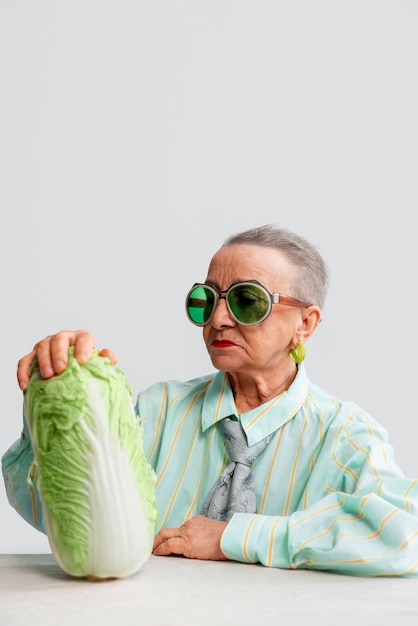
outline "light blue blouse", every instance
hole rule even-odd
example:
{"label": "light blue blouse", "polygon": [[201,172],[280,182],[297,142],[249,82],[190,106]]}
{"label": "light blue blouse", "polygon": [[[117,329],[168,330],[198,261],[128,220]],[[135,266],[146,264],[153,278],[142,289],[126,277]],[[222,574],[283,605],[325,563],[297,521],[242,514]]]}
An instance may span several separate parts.
{"label": "light blue blouse", "polygon": [[[355,404],[337,400],[309,381],[305,368],[302,364],[293,383],[285,393],[253,410],[239,416],[250,446],[272,433],[270,444],[256,460],[253,471],[257,500],[257,514],[235,514],[222,535],[222,549],[229,559],[274,567],[321,569],[356,575],[418,575],[418,481],[405,478],[396,463],[384,429]],[[237,413],[227,374],[216,373],[184,382],[174,380],[155,384],[137,397],[136,410],[144,431],[145,451],[157,475],[156,491],[157,529],[168,526],[176,527],[200,512],[207,494],[228,462],[222,433],[216,424],[225,417]],[[43,531],[42,509],[36,487],[36,476],[31,476],[33,453],[25,426],[22,436],[3,456],[3,472],[9,501],[28,522]]]}

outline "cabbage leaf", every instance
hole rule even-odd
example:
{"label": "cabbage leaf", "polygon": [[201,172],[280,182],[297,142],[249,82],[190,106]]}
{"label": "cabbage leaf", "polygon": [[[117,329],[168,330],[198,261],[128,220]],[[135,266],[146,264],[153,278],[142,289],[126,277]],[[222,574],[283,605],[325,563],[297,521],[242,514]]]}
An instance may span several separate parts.
{"label": "cabbage leaf", "polygon": [[71,576],[95,579],[126,577],[137,572],[151,554],[155,528],[155,475],[144,453],[142,428],[133,408],[131,391],[125,373],[95,351],[87,363],[78,364],[71,346],[67,369],[61,374],[49,379],[42,379],[36,360],[32,366],[30,380],[24,395],[24,408],[34,452],[38,488],[41,498],[46,530],[51,549],[60,567]]}

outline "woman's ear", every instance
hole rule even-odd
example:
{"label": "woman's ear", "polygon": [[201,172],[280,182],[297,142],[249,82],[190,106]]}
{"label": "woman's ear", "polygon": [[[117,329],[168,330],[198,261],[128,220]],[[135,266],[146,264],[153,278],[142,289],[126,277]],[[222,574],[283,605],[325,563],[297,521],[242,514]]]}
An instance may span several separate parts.
{"label": "woman's ear", "polygon": [[306,308],[303,312],[302,318],[302,322],[297,332],[297,336],[298,340],[302,343],[306,342],[316,329],[321,321],[321,311],[319,307],[315,306],[311,306]]}

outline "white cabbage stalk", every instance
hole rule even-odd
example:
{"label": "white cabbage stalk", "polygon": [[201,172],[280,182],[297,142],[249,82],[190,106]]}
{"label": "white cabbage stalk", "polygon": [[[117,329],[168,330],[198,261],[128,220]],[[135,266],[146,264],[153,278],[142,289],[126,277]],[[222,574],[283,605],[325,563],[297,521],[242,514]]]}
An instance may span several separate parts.
{"label": "white cabbage stalk", "polygon": [[70,348],[68,368],[61,374],[46,380],[42,378],[35,362],[24,398],[24,408],[35,456],[38,489],[41,496],[45,526],[52,552],[61,568],[72,576],[94,579],[119,578],[135,574],[151,555],[155,527],[156,513],[154,506],[155,488],[155,475],[144,454],[142,429],[132,407],[132,394],[124,373],[95,352],[86,364],[79,365]]}

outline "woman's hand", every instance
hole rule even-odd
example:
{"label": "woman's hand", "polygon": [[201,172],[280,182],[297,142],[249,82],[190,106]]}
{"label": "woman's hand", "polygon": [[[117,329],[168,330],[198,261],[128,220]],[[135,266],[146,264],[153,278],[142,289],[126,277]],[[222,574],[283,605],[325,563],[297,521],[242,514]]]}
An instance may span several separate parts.
{"label": "woman's hand", "polygon": [[202,516],[196,516],[187,521],[179,528],[164,528],[155,537],[153,549],[153,554],[160,556],[173,554],[195,559],[208,560],[228,560],[220,548],[222,534],[228,522],[215,521]]}
{"label": "woman's hand", "polygon": [[[94,348],[94,338],[87,330],[77,330],[73,331],[61,331],[38,342],[30,353],[20,359],[18,363],[17,374],[18,384],[23,392],[26,388],[28,383],[30,366],[35,356],[38,361],[40,372],[43,378],[47,379],[64,371],[67,365],[68,359],[68,350],[69,346],[74,346],[74,351],[75,357],[79,363],[84,363],[89,359]],[[117,357],[111,350],[103,349],[99,354],[110,359],[112,364],[117,363]]]}

